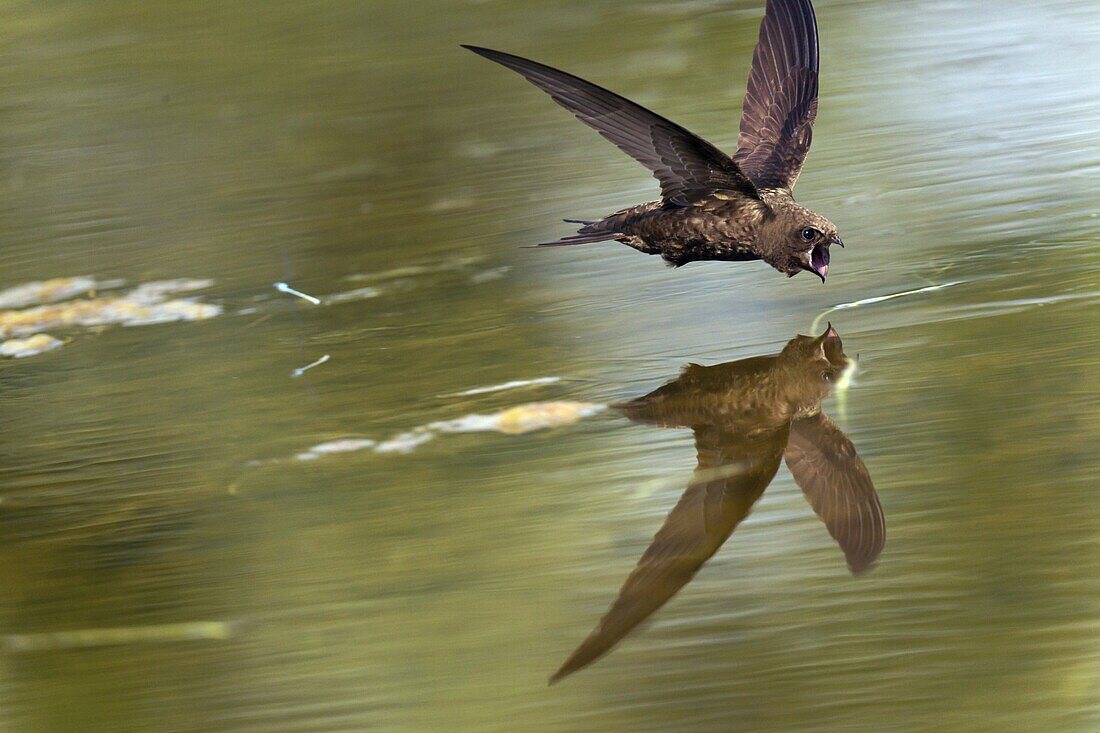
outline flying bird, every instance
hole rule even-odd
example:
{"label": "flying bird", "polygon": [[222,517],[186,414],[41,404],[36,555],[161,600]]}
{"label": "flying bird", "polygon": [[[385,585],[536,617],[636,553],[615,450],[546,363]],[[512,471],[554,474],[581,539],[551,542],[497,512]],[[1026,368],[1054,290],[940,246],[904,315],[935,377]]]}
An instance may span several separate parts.
{"label": "flying bird", "polygon": [[731,157],[687,129],[619,95],[566,72],[515,55],[476,46],[463,46],[520,74],[652,172],[661,185],[661,199],[623,209],[596,221],[566,219],[582,226],[576,234],[538,246],[560,246],[616,240],[646,254],[658,254],[673,267],[700,260],[763,261],[790,277],[802,271],[812,272],[825,282],[829,267],[831,244],[844,245],[833,222],[795,202],[791,194],[809,149],[817,108],[819,61],[817,21],[810,0],[768,0],[744,98],[737,152]]}
{"label": "flying bird", "polygon": [[620,590],[619,595],[591,633],[550,679],[551,684],[597,660],[679,591],[730,536],[774,478],[783,459],[813,509],[842,550],[852,574],[861,574],[872,567],[885,544],[885,518],[868,470],[841,429],[821,411],[820,404],[849,363],[837,332],[830,326],[820,337],[797,336],[778,354],[710,366],[688,365],[677,379],[640,398],[615,406],[633,421],[693,431],[698,462],[692,480]]}

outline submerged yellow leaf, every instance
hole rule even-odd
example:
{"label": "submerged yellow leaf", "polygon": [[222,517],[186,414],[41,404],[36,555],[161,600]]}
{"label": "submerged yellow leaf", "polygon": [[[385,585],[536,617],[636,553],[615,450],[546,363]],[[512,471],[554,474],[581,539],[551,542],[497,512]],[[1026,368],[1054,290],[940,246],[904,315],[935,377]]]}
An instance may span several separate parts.
{"label": "submerged yellow leaf", "polygon": [[[128,293],[46,304],[17,310],[0,311],[0,338],[22,337],[47,329],[55,330],[79,326],[120,325],[147,325],[176,321],[191,321],[211,318],[221,313],[220,306],[198,302],[192,299],[168,299],[170,294],[207,287],[211,281],[197,280],[173,280],[144,283]],[[5,291],[10,296],[6,302],[16,302],[25,293],[33,291],[41,297],[47,289],[46,284],[63,282],[58,280],[30,284]],[[54,293],[68,292],[62,285],[58,284],[47,290]]]}
{"label": "submerged yellow leaf", "polygon": [[22,358],[37,355],[61,346],[65,342],[47,334],[36,334],[28,338],[20,339],[11,339],[0,343],[0,356],[12,358]]}
{"label": "submerged yellow leaf", "polygon": [[603,405],[568,401],[554,402],[531,403],[511,408],[499,413],[496,427],[500,432],[508,434],[520,434],[537,430],[572,424],[603,409]]}
{"label": "submerged yellow leaf", "polygon": [[63,300],[94,291],[98,283],[89,276],[56,278],[43,281],[30,282],[0,291],[0,308],[18,308]]}

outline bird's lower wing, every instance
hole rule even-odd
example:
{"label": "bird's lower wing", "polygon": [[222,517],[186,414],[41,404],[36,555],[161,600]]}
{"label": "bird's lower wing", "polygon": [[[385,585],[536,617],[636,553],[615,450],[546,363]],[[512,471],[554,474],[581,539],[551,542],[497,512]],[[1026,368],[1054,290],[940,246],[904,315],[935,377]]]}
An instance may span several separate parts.
{"label": "bird's lower wing", "polygon": [[622,587],[617,598],[597,626],[550,679],[552,683],[588,665],[610,650],[627,634],[675,595],[726,540],[758,499],[777,471],[787,433],[756,445],[745,452],[738,436],[709,429],[705,435],[696,430],[699,464],[693,480]]}
{"label": "bird's lower wing", "polygon": [[796,420],[792,424],[784,461],[814,510],[844,553],[851,572],[858,574],[871,568],[884,546],[886,534],[884,514],[867,468],[856,452],[854,445],[831,419],[819,412],[813,416]]}

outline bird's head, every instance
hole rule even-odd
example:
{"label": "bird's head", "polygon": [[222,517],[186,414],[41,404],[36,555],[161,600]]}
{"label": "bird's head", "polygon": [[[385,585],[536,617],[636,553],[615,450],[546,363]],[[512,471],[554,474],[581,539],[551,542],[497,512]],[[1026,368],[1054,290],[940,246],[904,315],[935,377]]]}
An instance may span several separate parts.
{"label": "bird's head", "polygon": [[775,268],[791,277],[805,270],[817,275],[825,283],[830,261],[829,248],[834,244],[844,246],[835,225],[827,219],[791,201],[779,205],[771,205],[771,215],[763,221],[761,248],[765,260]]}
{"label": "bird's head", "polygon": [[787,377],[787,397],[792,403],[802,406],[816,405],[830,393],[835,382],[849,365],[849,360],[843,351],[843,346],[838,333],[831,325],[818,337],[800,335],[790,341],[780,354],[779,362]]}

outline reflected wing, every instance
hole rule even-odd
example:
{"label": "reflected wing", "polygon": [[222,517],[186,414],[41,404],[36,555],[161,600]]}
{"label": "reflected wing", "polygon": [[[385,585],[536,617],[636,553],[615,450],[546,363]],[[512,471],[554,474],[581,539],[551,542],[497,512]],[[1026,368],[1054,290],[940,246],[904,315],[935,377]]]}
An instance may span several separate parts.
{"label": "reflected wing", "polygon": [[736,436],[711,428],[695,430],[699,462],[693,480],[622,587],[616,600],[594,630],[550,679],[551,684],[586,666],[607,652],[627,634],[680,590],[725,541],[758,499],[777,471],[786,437],[786,430],[748,447]]}
{"label": "reflected wing", "polygon": [[853,573],[858,574],[870,569],[885,545],[885,525],[884,514],[867,468],[857,454],[853,444],[834,422],[821,412],[811,417],[795,420],[792,425],[785,457],[786,464],[816,513],[825,524],[830,534],[839,544]]}
{"label": "reflected wing", "polygon": [[614,93],[565,72],[510,54],[473,46],[463,47],[515,71],[547,93],[559,104],[654,173],[660,183],[664,200],[679,205],[686,205],[715,190],[734,192],[753,199],[757,198],[755,186],[740,170],[734,160],[709,143],[682,127]]}
{"label": "reflected wing", "polygon": [[736,160],[741,169],[759,189],[774,188],[793,189],[810,146],[818,96],[818,35],[815,14],[810,0],[768,0],[744,100]]}

